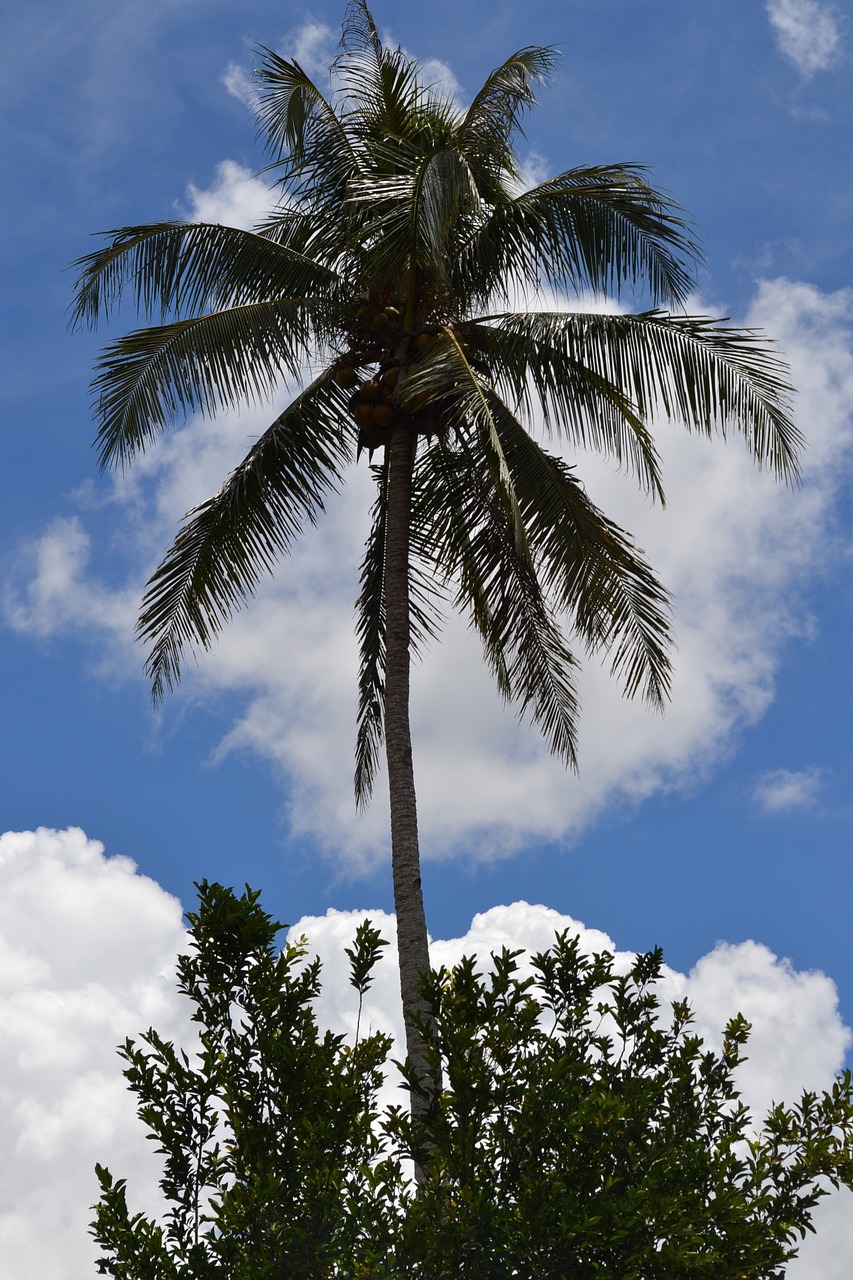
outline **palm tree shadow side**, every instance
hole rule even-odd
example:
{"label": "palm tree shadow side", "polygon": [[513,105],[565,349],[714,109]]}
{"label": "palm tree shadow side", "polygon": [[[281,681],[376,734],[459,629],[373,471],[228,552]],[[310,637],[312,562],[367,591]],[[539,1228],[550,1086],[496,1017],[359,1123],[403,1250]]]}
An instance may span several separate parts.
{"label": "palm tree shadow side", "polygon": [[[419,978],[428,968],[409,716],[409,669],[412,651],[437,632],[436,602],[448,595],[478,633],[500,692],[537,726],[566,766],[576,768],[577,664],[561,619],[567,619],[586,654],[606,651],[626,694],[662,708],[669,692],[671,625],[669,596],[629,536],[592,503],[570,464],[535,438],[538,424],[565,450],[594,450],[616,459],[652,498],[664,499],[660,467],[649,424],[661,415],[705,434],[733,427],[780,480],[796,481],[801,440],[791,420],[786,368],[758,333],[683,313],[699,254],[680,207],[650,185],[640,165],[574,168],[524,190],[516,144],[523,115],[556,67],[553,48],[521,48],[491,73],[466,110],[421,81],[416,60],[382,43],[365,2],[349,5],[331,91],[324,94],[297,62],[260,49],[258,111],[279,196],[267,219],[252,231],[211,224],[168,222],[120,228],[78,263],[73,322],[95,324],[128,293],[145,324],[104,348],[93,383],[101,466],[128,466],[174,418],[267,400],[285,378],[317,371],[211,498],[192,510],[147,586],[139,622],[155,701],[178,684],[187,647],[206,648],[322,509],[355,456],[378,453],[376,506],[362,564],[356,623],[360,658],[355,790],[359,806],[370,798],[384,740],[389,780],[394,888],[402,994],[416,1110],[427,1105],[434,1082],[417,1025],[427,1008]],[[569,299],[641,288],[653,308],[631,315],[517,309],[510,301],[546,288]]]}

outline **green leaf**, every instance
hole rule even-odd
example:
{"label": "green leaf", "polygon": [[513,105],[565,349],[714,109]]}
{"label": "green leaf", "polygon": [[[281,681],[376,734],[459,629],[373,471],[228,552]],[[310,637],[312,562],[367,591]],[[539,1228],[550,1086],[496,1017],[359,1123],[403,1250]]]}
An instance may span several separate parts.
{"label": "green leaf", "polygon": [[315,522],[327,493],[336,489],[341,479],[341,465],[350,458],[350,440],[340,425],[342,394],[326,372],[300,394],[270,426],[216,494],[191,512],[167,555],[149,581],[139,622],[139,635],[152,645],[147,667],[156,701],[179,680],[183,648],[190,643],[209,648],[222,626],[253,593],[262,575],[271,572],[279,557],[287,552],[306,524]]}

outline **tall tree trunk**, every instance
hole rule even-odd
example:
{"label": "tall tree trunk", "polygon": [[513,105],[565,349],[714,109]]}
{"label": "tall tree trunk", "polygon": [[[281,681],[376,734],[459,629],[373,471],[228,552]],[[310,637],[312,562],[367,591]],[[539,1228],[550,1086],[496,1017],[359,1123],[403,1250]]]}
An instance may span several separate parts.
{"label": "tall tree trunk", "polygon": [[[429,1090],[433,1083],[422,1039],[412,1021],[412,1016],[425,1013],[425,1003],[419,989],[419,977],[429,969],[428,941],[421,884],[416,802],[409,714],[410,654],[409,560],[412,479],[416,436],[405,422],[393,430],[388,447],[390,456],[387,495],[385,585],[385,738],[390,800],[392,864],[401,993],[405,1025],[407,1054],[422,1085]],[[424,1100],[412,1095],[412,1112],[416,1115],[424,1109]]]}

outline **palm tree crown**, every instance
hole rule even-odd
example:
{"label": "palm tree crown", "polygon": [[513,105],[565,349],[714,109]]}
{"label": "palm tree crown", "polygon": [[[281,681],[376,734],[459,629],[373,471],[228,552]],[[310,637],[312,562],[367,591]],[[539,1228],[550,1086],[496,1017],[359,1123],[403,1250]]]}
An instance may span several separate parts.
{"label": "palm tree crown", "polygon": [[[322,92],[295,61],[261,50],[258,108],[279,193],[268,219],[252,231],[200,223],[166,222],[111,231],[106,246],[81,260],[74,315],[94,323],[128,290],[141,314],[156,322],[107,346],[94,384],[101,465],[126,465],[176,417],[269,398],[284,378],[301,379],[301,389],[214,495],[191,512],[148,586],[139,623],[155,699],[177,683],[186,646],[206,646],[338,488],[353,457],[378,452],[376,501],[362,566],[356,625],[360,654],[355,790],[360,805],[369,798],[384,736],[392,801],[392,842],[404,1002],[410,1023],[420,1008],[416,973],[427,966],[408,717],[410,651],[436,632],[438,601],[449,596],[476,628],[500,691],[534,721],[566,764],[576,766],[576,658],[565,627],[586,652],[606,650],[626,692],[662,706],[669,686],[669,597],[629,537],[592,504],[565,453],[592,448],[617,460],[653,498],[663,499],[660,467],[649,423],[662,416],[704,433],[736,427],[757,459],[786,481],[796,478],[800,437],[790,421],[784,367],[755,333],[683,313],[698,254],[680,209],[631,164],[572,169],[525,190],[516,145],[523,114],[555,67],[553,49],[524,47],[494,71],[466,109],[423,81],[416,61],[382,43],[364,0],[352,0],[329,95]],[[614,295],[641,288],[650,308],[638,314],[540,308],[546,296]],[[560,451],[548,450],[535,436],[539,423]]]}

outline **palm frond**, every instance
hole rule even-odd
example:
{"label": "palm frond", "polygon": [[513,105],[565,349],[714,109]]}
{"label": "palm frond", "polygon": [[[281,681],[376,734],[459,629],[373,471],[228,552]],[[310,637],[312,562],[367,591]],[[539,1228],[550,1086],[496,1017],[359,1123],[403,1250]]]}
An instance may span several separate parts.
{"label": "palm frond", "polygon": [[326,494],[339,486],[342,467],[351,457],[351,444],[340,425],[344,418],[343,395],[326,373],[305,389],[265,432],[216,494],[193,510],[146,588],[137,633],[151,645],[146,669],[152,681],[152,695],[156,702],[179,681],[183,651],[188,644],[209,648],[224,623],[250,598],[262,576],[270,572],[308,523],[314,524]]}
{"label": "palm frond", "polygon": [[351,139],[339,114],[298,62],[285,60],[268,48],[260,47],[261,61],[254,74],[261,85],[258,102],[259,119],[266,134],[267,151],[279,172],[281,185],[311,198],[318,207],[339,208],[345,197],[347,181],[359,167]]}
{"label": "palm frond", "polygon": [[534,103],[534,88],[550,79],[559,56],[554,48],[528,46],[517,51],[491,73],[476,95],[459,127],[456,140],[457,146],[478,175],[491,179],[518,176],[518,161],[510,139],[520,130],[520,120],[525,109]]}
{"label": "palm frond", "polygon": [[187,315],[210,309],[280,296],[310,295],[335,289],[337,274],[306,252],[312,223],[306,214],[291,216],[286,236],[281,233],[276,241],[254,232],[208,223],[167,222],[121,228],[105,233],[111,242],[71,264],[79,269],[71,311],[71,327],[87,324],[92,328],[101,318],[108,319],[129,289],[136,311],[148,318]]}
{"label": "palm frond", "polygon": [[[383,739],[385,650],[385,546],[387,509],[388,459],[387,451],[383,464],[372,468],[377,485],[377,495],[371,515],[371,524],[360,569],[361,588],[356,604],[356,634],[359,651],[358,701],[354,783],[357,808],[364,808],[371,797]],[[416,525],[412,530],[410,553],[410,634],[412,655],[417,656],[428,641],[437,636],[442,620],[439,604],[444,594]]]}
{"label": "palm frond", "polygon": [[683,212],[675,201],[648,186],[640,166],[623,164],[571,169],[508,200],[496,204],[491,217],[471,234],[469,243],[459,258],[457,288],[481,290],[487,283],[492,291],[505,293],[514,283],[538,289],[544,282],[557,289],[618,295],[625,285],[642,286],[655,304],[681,305],[694,283],[693,266],[701,254],[689,234]]}
{"label": "palm frond", "polygon": [[483,456],[484,433],[456,431],[453,443],[442,438],[429,450],[419,474],[419,498],[416,513],[435,560],[458,584],[456,604],[464,610],[482,638],[484,654],[502,693],[516,704],[521,718],[528,716],[544,735],[551,750],[571,768],[577,768],[576,748],[578,703],[573,674],[576,662],[549,607],[529,557],[519,554],[514,527],[507,517],[503,498]]}
{"label": "palm frond", "polygon": [[756,330],[731,327],[709,317],[673,316],[659,311],[632,316],[602,317],[587,330],[586,343],[592,361],[605,368],[619,362],[632,370],[635,397],[645,417],[656,412],[710,437],[717,430],[724,438],[730,428],[741,434],[756,462],[770,467],[777,479],[796,484],[800,473],[799,455],[806,442],[791,418],[793,390],[785,360],[768,346],[766,337]]}
{"label": "palm frond", "polygon": [[[529,343],[531,371],[540,384],[540,395],[549,396],[555,410],[550,423],[558,431],[561,421],[571,424],[571,402],[558,385],[572,365],[615,387],[646,425],[657,415],[707,435],[739,431],[757,462],[768,465],[779,480],[797,481],[803,438],[791,419],[791,389],[784,360],[769,349],[763,336],[754,330],[734,328],[707,317],[680,316],[657,311],[637,314],[536,313],[498,318],[494,323],[506,334],[510,351]],[[588,429],[586,435],[597,449],[601,445]],[[533,357],[539,348],[538,370]]]}
{"label": "palm frond", "polygon": [[96,367],[99,371],[93,383],[100,466],[126,465],[134,455],[144,449],[166,425],[195,411],[210,415],[219,409],[262,403],[270,398],[286,373],[297,378],[318,328],[329,327],[327,300],[318,300],[316,310],[321,314],[309,318],[311,299],[281,299],[236,307],[156,327],[133,331],[106,347]]}
{"label": "palm frond", "polygon": [[[463,601],[473,626],[482,637],[494,633],[493,607],[489,580],[472,544],[476,529],[469,522],[471,503],[465,457],[458,440],[445,437],[436,445],[418,454],[414,468],[411,530],[413,544],[418,544],[423,560],[432,562],[435,574],[450,589],[455,573],[459,578],[455,603]],[[509,701],[511,694],[505,653],[499,646],[493,646],[485,655],[502,696]]]}
{"label": "palm frond", "polygon": [[647,424],[632,397],[634,384],[617,362],[610,370],[590,361],[584,341],[584,316],[575,321],[571,313],[533,313],[511,313],[491,318],[490,323],[474,322],[465,326],[465,335],[478,359],[485,363],[492,385],[532,424],[539,408],[546,429],[580,448],[589,449],[614,459],[636,477],[644,490],[663,502],[660,461]]}
{"label": "palm frond", "polygon": [[427,402],[438,400],[442,403],[442,416],[446,425],[460,429],[464,425],[474,425],[482,440],[482,461],[487,466],[513,532],[517,553],[522,559],[528,555],[525,530],[511,472],[506,462],[500,437],[491,411],[489,388],[483,385],[467,357],[458,337],[452,328],[445,327],[425,356],[397,388],[405,404],[417,403],[418,398],[425,398]]}
{"label": "palm frond", "polygon": [[425,280],[442,292],[447,288],[447,274],[459,222],[462,217],[476,217],[480,208],[479,194],[465,160],[456,152],[442,146],[422,156],[413,156],[401,172],[386,174],[368,172],[349,184],[349,205],[356,207],[362,243],[362,270],[381,279],[399,279],[415,264],[423,271]]}
{"label": "palm frond", "polygon": [[461,217],[477,217],[481,211],[479,192],[470,169],[464,157],[456,150],[442,148],[430,156],[420,171],[412,205],[411,234],[414,247],[412,259],[428,271],[428,278],[444,291],[448,284],[448,266],[453,252],[456,227]]}
{"label": "palm frond", "polygon": [[[374,162],[389,141],[409,146],[416,142],[423,125],[429,122],[432,107],[419,80],[419,64],[399,47],[391,48],[381,44],[370,12],[364,4],[355,4],[351,11],[356,19],[345,28],[342,53],[336,58],[335,67],[342,80],[343,114],[363,155],[371,158],[370,167],[383,169]],[[400,167],[392,162],[392,170]]]}
{"label": "palm frond", "polygon": [[548,598],[581,637],[589,651],[605,650],[611,654],[611,672],[622,679],[626,696],[632,697],[639,691],[657,709],[667,700],[670,684],[670,603],[666,592],[628,536],[592,503],[570,467],[561,459],[548,454],[532,438],[496,395],[490,404],[519,499],[536,574]]}
{"label": "palm frond", "polygon": [[371,524],[360,569],[361,590],[356,603],[356,635],[359,652],[357,723],[354,782],[356,807],[363,810],[371,797],[383,739],[384,709],[385,635],[385,613],[384,584],[387,505],[388,458],[387,453],[383,465],[373,469],[377,484],[377,495],[371,515]]}
{"label": "palm frond", "polygon": [[371,51],[378,62],[384,51],[373,16],[365,0],[350,0],[343,25],[340,44],[344,53]]}

